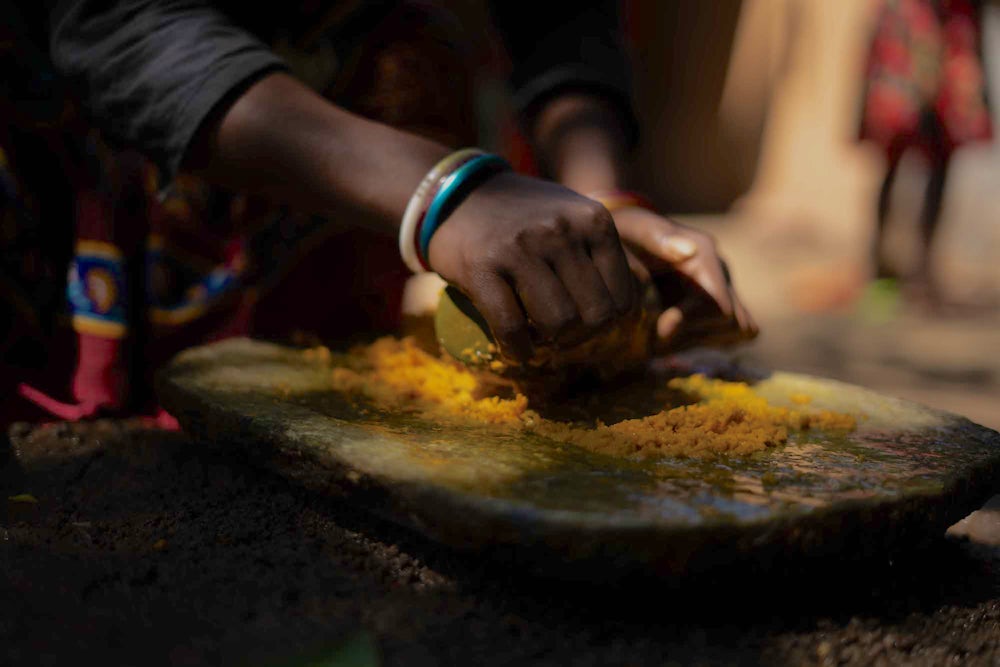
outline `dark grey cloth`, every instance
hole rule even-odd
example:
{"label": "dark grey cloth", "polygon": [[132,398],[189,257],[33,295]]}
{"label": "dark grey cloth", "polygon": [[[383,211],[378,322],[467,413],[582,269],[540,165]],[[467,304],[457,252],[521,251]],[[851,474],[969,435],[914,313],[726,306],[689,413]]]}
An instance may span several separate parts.
{"label": "dark grey cloth", "polygon": [[634,140],[635,122],[632,114],[630,69],[623,43],[617,0],[541,3],[537,0],[496,0],[490,4],[495,22],[503,37],[512,61],[511,82],[516,109],[527,119],[551,96],[567,90],[582,90],[603,95],[621,108],[621,117],[630,125],[626,128],[630,139]]}
{"label": "dark grey cloth", "polygon": [[[195,133],[213,109],[262,76],[285,66],[266,44],[280,31],[283,17],[295,22],[294,7],[269,3],[199,0],[60,0],[50,11],[50,52],[56,68],[76,90],[94,123],[114,142],[139,149],[157,163],[168,180],[176,172]],[[616,1],[566,3],[561,12],[548,2],[540,13],[537,1],[499,0],[491,4],[498,27],[504,37],[514,65],[512,83],[518,108],[527,117],[551,94],[574,87],[605,94],[619,105],[634,129],[629,102],[628,68],[619,44]],[[388,10],[396,3],[375,0],[362,4],[366,9]]]}
{"label": "dark grey cloth", "polygon": [[175,173],[195,132],[212,109],[234,90],[282,64],[266,45],[211,4],[198,0],[125,0],[118,2],[95,0],[74,0],[61,3],[52,14],[50,48],[54,65],[80,95],[93,121],[115,142],[138,148],[156,162],[169,177]]}

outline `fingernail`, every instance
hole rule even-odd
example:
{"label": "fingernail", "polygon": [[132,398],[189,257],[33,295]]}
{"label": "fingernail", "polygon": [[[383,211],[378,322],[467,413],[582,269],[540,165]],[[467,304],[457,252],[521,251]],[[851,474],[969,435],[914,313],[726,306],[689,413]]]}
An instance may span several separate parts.
{"label": "fingernail", "polygon": [[665,239],[662,245],[664,253],[665,259],[671,262],[678,262],[686,260],[694,256],[697,252],[697,247],[695,243],[689,239],[675,236],[670,236]]}
{"label": "fingernail", "polygon": [[657,321],[657,334],[660,339],[668,340],[674,336],[683,319],[683,313],[678,307],[671,307],[662,313]]}

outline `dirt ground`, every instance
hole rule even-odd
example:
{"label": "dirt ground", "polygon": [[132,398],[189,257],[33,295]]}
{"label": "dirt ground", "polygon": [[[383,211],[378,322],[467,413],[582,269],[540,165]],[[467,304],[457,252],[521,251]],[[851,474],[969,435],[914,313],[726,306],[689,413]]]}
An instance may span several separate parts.
{"label": "dirt ground", "polygon": [[805,583],[761,573],[740,585],[696,582],[679,589],[644,582],[620,589],[541,582],[493,558],[441,549],[418,536],[361,513],[342,500],[318,497],[176,434],[145,430],[139,423],[105,422],[77,426],[15,427],[0,475],[0,601],[0,664],[86,664],[409,665],[884,664],[888,665],[997,664],[1000,660],[1000,547],[952,536],[888,562],[873,562],[847,569],[827,562]]}
{"label": "dirt ground", "polygon": [[[818,562],[806,580],[759,572],[741,582],[694,581],[679,589],[643,581],[615,591],[597,581],[584,587],[537,580],[493,557],[453,552],[358,511],[343,500],[319,497],[177,434],[150,431],[135,423],[103,422],[87,425],[14,428],[8,445],[0,443],[0,665],[87,663],[132,665],[576,665],[762,664],[783,665],[1000,665],[1000,499],[924,549],[857,566]],[[829,288],[851,283],[851,275],[811,236],[776,247],[768,230],[716,220],[694,220],[718,234],[765,334],[742,355],[754,364],[839,378],[968,416],[987,426],[1000,429],[1000,310],[960,318],[930,318],[885,303],[866,309]],[[994,262],[979,268],[980,277],[995,286]],[[816,309],[817,294],[836,307]]]}

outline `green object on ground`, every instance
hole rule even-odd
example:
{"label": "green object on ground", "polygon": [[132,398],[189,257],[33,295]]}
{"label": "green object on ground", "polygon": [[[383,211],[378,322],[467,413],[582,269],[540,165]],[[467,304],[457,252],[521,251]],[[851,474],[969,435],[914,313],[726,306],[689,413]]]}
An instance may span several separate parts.
{"label": "green object on ground", "polygon": [[858,312],[867,321],[878,324],[884,323],[894,320],[900,312],[902,298],[898,279],[882,278],[873,281],[867,285],[858,303]]}
{"label": "green object on ground", "polygon": [[352,636],[331,651],[290,662],[290,667],[378,667],[382,664],[374,637],[370,633],[362,631]]}
{"label": "green object on ground", "polygon": [[[463,549],[499,549],[510,558],[553,576],[588,578],[597,571],[609,577],[633,571],[673,575],[731,567],[778,568],[812,555],[872,556],[942,535],[947,527],[982,505],[1000,486],[1000,434],[958,417],[836,381],[778,372],[756,383],[756,390],[773,404],[793,406],[797,393],[811,396],[810,407],[860,415],[859,428],[850,434],[794,433],[787,445],[747,457],[635,460],[603,456],[531,434],[504,432],[486,426],[446,427],[412,414],[389,412],[330,390],[330,369],[305,358],[301,351],[236,338],[184,352],[160,376],[160,398],[189,432],[209,443],[223,446],[318,492],[344,494],[355,503],[439,541]],[[665,378],[649,371],[650,392],[665,385]]]}

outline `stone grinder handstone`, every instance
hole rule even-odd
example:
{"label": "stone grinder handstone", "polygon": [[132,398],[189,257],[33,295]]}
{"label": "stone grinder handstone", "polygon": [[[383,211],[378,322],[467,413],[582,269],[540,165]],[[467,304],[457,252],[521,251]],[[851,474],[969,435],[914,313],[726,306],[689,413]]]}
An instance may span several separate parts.
{"label": "stone grinder handstone", "polygon": [[500,363],[497,346],[486,321],[470,300],[453,287],[449,286],[442,290],[434,315],[435,336],[442,349],[454,358],[470,366],[488,368],[493,361]]}
{"label": "stone grinder handstone", "polygon": [[[778,372],[757,377],[754,389],[774,405],[794,405],[796,395],[809,394],[812,407],[859,415],[859,427],[851,433],[795,432],[786,445],[747,457],[634,459],[600,455],[525,432],[501,431],[489,426],[450,427],[409,412],[388,410],[330,389],[330,369],[295,349],[244,339],[232,339],[182,352],[159,376],[159,395],[163,404],[193,436],[256,462],[322,494],[339,494],[353,503],[458,549],[495,552],[551,576],[593,580],[637,572],[670,578],[705,572],[777,570],[815,556],[835,557],[841,563],[856,557],[885,555],[939,535],[1000,490],[1000,434],[960,417],[831,380]],[[638,395],[665,402],[663,366],[652,365]]]}
{"label": "stone grinder handstone", "polygon": [[624,370],[641,366],[649,360],[653,352],[653,316],[658,298],[654,289],[647,291],[642,305],[634,314],[588,341],[568,348],[544,343],[536,344],[533,358],[524,363],[519,364],[503,358],[485,319],[468,298],[451,285],[442,290],[434,314],[435,337],[442,350],[470,368],[488,372],[501,378],[523,381],[542,380],[550,384],[565,380],[581,372],[592,372],[608,378]]}

